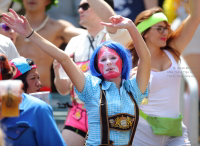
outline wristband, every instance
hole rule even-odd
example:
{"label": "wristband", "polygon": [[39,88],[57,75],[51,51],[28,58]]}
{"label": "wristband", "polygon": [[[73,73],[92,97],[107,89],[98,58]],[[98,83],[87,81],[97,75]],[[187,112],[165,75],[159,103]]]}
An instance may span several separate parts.
{"label": "wristband", "polygon": [[28,37],[25,38],[29,38],[34,32],[34,29]]}

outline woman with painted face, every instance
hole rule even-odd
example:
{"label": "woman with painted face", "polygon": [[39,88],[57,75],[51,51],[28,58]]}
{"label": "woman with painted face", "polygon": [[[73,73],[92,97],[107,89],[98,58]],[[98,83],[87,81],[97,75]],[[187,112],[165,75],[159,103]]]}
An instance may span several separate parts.
{"label": "woman with painted face", "polygon": [[[135,23],[138,29],[146,43],[151,54],[151,70],[149,92],[149,101],[147,105],[140,105],[140,115],[139,122],[133,145],[138,146],[155,145],[153,146],[168,145],[191,145],[188,136],[186,128],[182,121],[182,117],[180,114],[180,103],[179,99],[181,75],[181,71],[178,65],[179,58],[181,54],[190,41],[193,36],[196,29],[199,24],[200,20],[200,0],[190,0],[190,12],[189,16],[185,19],[180,27],[174,32],[170,29],[170,25],[167,18],[163,13],[161,8],[157,7],[152,9],[141,12],[136,18]],[[138,58],[133,41],[127,46],[131,51],[133,55],[133,60],[134,66],[138,66]]]}
{"label": "woman with painted face", "polygon": [[138,75],[130,79],[129,78],[130,69],[132,68],[131,63],[131,55],[125,50],[123,46],[118,43],[110,41],[103,43],[95,49],[90,62],[91,62],[90,66],[92,75],[84,74],[70,58],[70,57],[61,50],[46,40],[36,33],[34,31],[30,26],[27,20],[24,16],[19,17],[11,8],[10,10],[15,17],[14,19],[3,13],[3,18],[7,23],[8,26],[12,28],[17,32],[24,35],[40,48],[54,58],[60,62],[62,66],[76,88],[76,92],[79,98],[84,102],[88,116],[89,134],[86,143],[88,145],[113,145],[131,145],[135,129],[130,128],[136,128],[139,113],[135,114],[138,110],[137,104],[139,105],[144,98],[148,96],[147,86],[148,84],[150,72],[150,54],[144,41],[134,24],[130,19],[119,16],[115,16],[110,19],[114,27],[119,29],[124,28],[128,30],[135,44],[136,50],[140,59],[140,62],[138,66]]}
{"label": "woman with painted face", "polygon": [[38,72],[36,68],[37,68],[35,63],[34,63],[32,59],[27,59],[23,57],[18,58],[13,59],[8,63],[11,63],[9,64],[15,66],[16,70],[17,68],[17,72],[16,74],[12,79],[20,80],[22,81],[24,85],[23,89],[25,93],[29,94],[31,93],[38,92],[40,91],[40,87],[41,83],[39,79],[40,79],[39,73]]}

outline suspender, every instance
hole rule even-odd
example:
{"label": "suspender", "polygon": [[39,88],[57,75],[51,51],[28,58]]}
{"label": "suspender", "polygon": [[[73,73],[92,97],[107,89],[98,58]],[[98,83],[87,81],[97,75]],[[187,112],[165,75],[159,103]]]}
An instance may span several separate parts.
{"label": "suspender", "polygon": [[109,138],[110,136],[109,137],[110,133],[109,135],[110,132],[108,122],[108,115],[107,108],[107,104],[105,96],[105,93],[106,95],[105,91],[101,90],[100,95],[100,103],[101,101],[100,105],[101,103],[100,110],[100,118],[101,122],[100,120],[101,124],[101,134],[102,144],[110,144]]}
{"label": "suspender", "polygon": [[[102,85],[100,84],[100,90],[101,88],[100,94],[100,103],[101,101],[100,106],[101,104],[100,109],[100,114],[101,118],[100,116],[101,128],[101,145],[99,146],[106,146],[113,145],[113,142],[110,141],[110,131],[108,119],[107,103],[106,100],[106,94],[104,90],[103,91],[101,87]],[[132,126],[130,135],[130,139],[127,146],[132,146],[133,139],[135,134],[139,118],[139,108],[134,98],[133,97],[131,92],[128,92],[129,95],[134,104],[135,118],[132,123]]]}

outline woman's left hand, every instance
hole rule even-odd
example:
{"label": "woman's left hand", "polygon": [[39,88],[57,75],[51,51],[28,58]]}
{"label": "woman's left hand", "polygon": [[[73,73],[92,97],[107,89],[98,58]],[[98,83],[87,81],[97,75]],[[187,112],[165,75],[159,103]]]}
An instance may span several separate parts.
{"label": "woman's left hand", "polygon": [[9,11],[13,14],[14,18],[11,18],[13,17],[6,15],[8,14],[2,14],[3,18],[2,19],[7,23],[5,24],[14,30],[18,33],[24,35],[26,37],[30,35],[32,31],[33,31],[28,22],[26,18],[23,16],[22,15],[19,17],[16,12],[12,9],[9,9]]}

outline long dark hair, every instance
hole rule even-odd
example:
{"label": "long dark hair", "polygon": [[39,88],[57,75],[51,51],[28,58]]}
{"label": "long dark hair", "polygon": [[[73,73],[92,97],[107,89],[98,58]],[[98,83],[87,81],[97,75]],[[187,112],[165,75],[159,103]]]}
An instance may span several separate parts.
{"label": "long dark hair", "polygon": [[[26,79],[27,75],[29,74],[30,70],[28,71],[16,78],[13,80],[21,80],[23,83],[24,84],[23,89],[26,94],[28,87],[28,85]],[[33,60],[31,59],[26,59],[27,63],[31,66],[35,64]]]}

